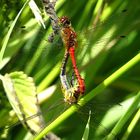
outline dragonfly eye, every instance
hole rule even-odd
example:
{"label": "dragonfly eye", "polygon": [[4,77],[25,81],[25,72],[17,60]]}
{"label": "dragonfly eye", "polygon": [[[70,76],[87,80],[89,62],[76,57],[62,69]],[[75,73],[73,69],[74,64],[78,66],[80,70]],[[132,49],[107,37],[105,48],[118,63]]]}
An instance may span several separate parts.
{"label": "dragonfly eye", "polygon": [[66,27],[70,26],[71,23],[68,17],[64,16],[60,18],[60,22],[63,27]]}

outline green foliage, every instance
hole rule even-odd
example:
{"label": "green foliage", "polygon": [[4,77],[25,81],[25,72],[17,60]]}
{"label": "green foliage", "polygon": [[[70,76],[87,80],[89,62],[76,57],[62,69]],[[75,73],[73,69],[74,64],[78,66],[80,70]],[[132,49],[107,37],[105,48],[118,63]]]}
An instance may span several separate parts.
{"label": "green foliage", "polygon": [[90,124],[91,111],[89,111],[89,116],[85,129],[82,139],[83,140],[88,140],[90,127],[89,128]]}
{"label": "green foliage", "polygon": [[[89,132],[89,139],[101,139],[109,134],[114,139],[133,139],[137,140],[139,137],[139,121],[133,124],[133,128],[129,133],[125,131],[138,113],[138,107],[135,103],[135,108],[131,109],[131,104],[135,102],[129,100],[139,96],[138,92],[140,89],[140,65],[139,52],[140,20],[139,11],[140,13],[139,2],[138,0],[131,1],[127,0],[123,1],[119,0],[110,1],[108,0],[104,1],[86,0],[79,1],[75,0],[71,1],[58,0],[56,4],[56,8],[58,16],[61,16],[65,15],[70,17],[73,26],[77,33],[79,40],[76,54],[78,67],[85,80],[86,86],[86,95],[81,103],[83,105],[92,98],[93,98],[91,107],[92,111]],[[1,60],[0,65],[2,78],[7,73],[7,75],[11,75],[13,71],[24,71],[29,76],[34,78],[37,88],[38,94],[40,97],[42,92],[44,103],[41,105],[43,113],[47,123],[59,116],[57,123],[53,122],[53,131],[50,127],[49,129],[58,135],[62,139],[73,139],[81,140],[83,135],[86,124],[84,121],[84,115],[77,116],[77,113],[72,114],[78,110],[77,106],[73,106],[68,110],[63,115],[62,110],[64,110],[65,106],[64,104],[58,105],[62,95],[59,76],[61,63],[64,53],[64,49],[59,38],[56,38],[55,43],[51,44],[47,43],[47,38],[51,30],[50,22],[45,13],[40,16],[44,17],[46,29],[39,25],[27,4],[22,11],[24,1],[10,1],[10,4],[3,1],[0,16],[0,25],[1,33],[0,38],[1,50],[0,56]],[[7,86],[3,87],[1,83],[0,96],[0,104],[1,108],[0,115],[1,125],[0,131],[7,123],[15,121],[15,117],[11,117],[10,105],[6,98],[7,96],[5,93]],[[26,136],[24,129],[20,126],[19,129],[15,127],[12,131],[8,132],[4,131],[1,132],[1,137],[7,134],[6,139],[20,139]],[[106,123],[103,122],[106,116],[108,110],[102,111],[100,109],[95,110],[100,105],[92,103],[96,100],[99,104],[103,103],[106,107],[108,104],[119,105],[120,111],[115,110],[111,116],[107,117]],[[125,123],[121,128],[119,123],[122,119],[121,117],[128,108],[129,113],[125,119]],[[35,2],[43,14],[42,6],[40,1]],[[123,66],[123,68],[119,71],[118,75],[110,76],[110,75]],[[71,63],[68,64],[68,73],[71,77]],[[124,65],[130,60],[135,60],[129,65]],[[56,106],[50,111],[46,110],[51,106]],[[105,131],[101,133],[98,128],[102,127]],[[126,106],[123,104],[126,100],[130,104]],[[108,80],[104,83],[104,87],[102,87],[103,81],[107,78]],[[14,135],[15,130],[18,130],[18,135]],[[23,85],[27,84],[26,80],[22,81]],[[128,10],[123,13],[121,12],[124,8]],[[49,99],[46,99],[46,95],[48,96],[50,94]],[[24,95],[20,92],[20,93],[24,100]],[[85,120],[87,123],[88,116],[88,114]],[[92,121],[98,122],[93,125]],[[125,36],[125,38],[120,38],[120,36]],[[16,77],[17,81],[21,79]],[[66,118],[62,120],[61,116]],[[115,127],[116,121],[118,123]],[[21,15],[19,14],[21,9]],[[20,28],[24,26],[26,28]],[[51,88],[53,86],[55,90]]]}
{"label": "green foliage", "polygon": [[[33,80],[31,77],[27,77],[27,75],[22,72],[14,72],[12,73],[4,75],[6,76],[1,76],[1,78],[6,94],[7,97],[12,107],[19,119],[25,127],[27,127],[32,132],[36,133],[40,131],[44,126],[44,124],[39,107],[38,106],[38,102],[37,97],[36,88],[34,84]],[[26,118],[33,116],[34,114],[35,117],[31,119],[26,122]],[[35,115],[39,114],[39,116],[35,116]],[[6,126],[5,127],[6,129]]]}

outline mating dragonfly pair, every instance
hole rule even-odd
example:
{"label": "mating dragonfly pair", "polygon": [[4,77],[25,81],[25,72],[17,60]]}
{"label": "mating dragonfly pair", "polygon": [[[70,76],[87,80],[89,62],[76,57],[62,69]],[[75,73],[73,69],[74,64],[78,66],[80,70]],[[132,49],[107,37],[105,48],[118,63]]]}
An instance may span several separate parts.
{"label": "mating dragonfly pair", "polygon": [[[80,96],[84,94],[85,90],[85,85],[84,81],[81,76],[78,70],[76,63],[75,53],[75,49],[78,45],[77,44],[77,40],[76,33],[73,28],[72,29],[71,23],[68,17],[64,16],[60,18],[57,17],[54,7],[56,2],[55,0],[54,3],[49,1],[50,0],[44,0],[43,2],[46,12],[50,18],[53,30],[53,33],[48,37],[49,42],[53,42],[53,41],[55,34],[60,34],[62,40],[64,45],[65,45],[65,52],[64,57],[62,63],[60,75],[62,89],[64,96],[64,101],[68,103],[68,104],[72,104],[77,102]],[[69,56],[70,56],[72,62],[74,73],[76,77],[77,83],[78,83],[77,86],[74,86],[73,78],[71,83],[70,85],[66,74],[66,67]]]}
{"label": "mating dragonfly pair", "polygon": [[[65,102],[69,103],[70,104],[77,103],[78,100],[80,96],[84,94],[85,90],[85,85],[84,81],[81,76],[78,70],[76,63],[75,53],[75,49],[78,45],[77,44],[76,34],[71,25],[71,23],[67,16],[66,18],[65,16],[61,18],[60,19],[61,27],[60,31],[61,37],[65,46],[65,52],[64,57],[62,63],[60,75],[61,82],[63,94],[64,94],[64,98]],[[69,56],[70,56],[72,62],[74,73],[76,77],[78,85],[75,88],[73,80],[73,78],[70,85],[67,77],[66,74],[66,67]]]}

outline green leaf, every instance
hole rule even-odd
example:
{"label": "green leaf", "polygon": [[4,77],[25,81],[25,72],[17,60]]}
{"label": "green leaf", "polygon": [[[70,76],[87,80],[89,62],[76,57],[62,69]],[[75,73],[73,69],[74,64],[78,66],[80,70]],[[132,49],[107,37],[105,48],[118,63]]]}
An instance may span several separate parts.
{"label": "green leaf", "polygon": [[[28,128],[33,133],[38,133],[44,126],[44,122],[42,117],[40,113],[40,109],[38,105],[38,101],[36,92],[36,88],[32,78],[27,76],[27,75],[22,72],[14,72],[12,73],[4,75],[6,76],[1,76],[1,77],[5,91],[10,103],[17,115],[20,121],[22,121],[22,124]],[[38,116],[37,116],[27,121],[26,122],[26,118],[38,114],[40,115]]]}

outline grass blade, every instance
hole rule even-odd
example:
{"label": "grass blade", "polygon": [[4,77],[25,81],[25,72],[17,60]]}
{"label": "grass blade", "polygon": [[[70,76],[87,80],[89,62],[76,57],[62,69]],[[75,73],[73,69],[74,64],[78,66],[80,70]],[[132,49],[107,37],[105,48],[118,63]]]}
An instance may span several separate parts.
{"label": "grass blade", "polygon": [[17,15],[15,19],[11,25],[11,26],[4,40],[4,42],[1,49],[0,54],[0,70],[2,67],[2,61],[6,48],[11,35],[15,25],[16,25],[16,23],[22,12],[26,6],[28,4],[29,0],[27,0]]}

